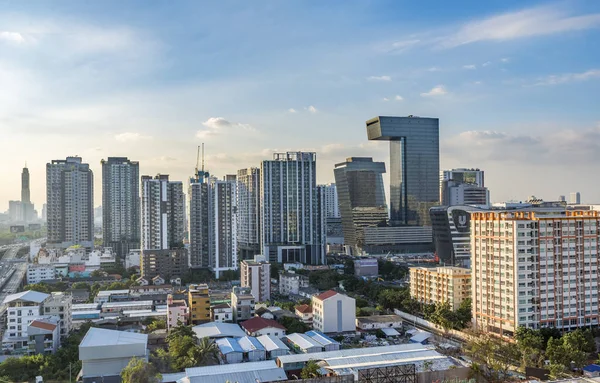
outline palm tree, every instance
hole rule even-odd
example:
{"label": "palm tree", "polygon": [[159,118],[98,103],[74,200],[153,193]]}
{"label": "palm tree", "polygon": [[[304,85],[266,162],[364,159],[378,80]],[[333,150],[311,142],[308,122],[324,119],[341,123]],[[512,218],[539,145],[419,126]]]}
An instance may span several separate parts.
{"label": "palm tree", "polygon": [[195,332],[193,331],[192,327],[184,325],[181,321],[178,321],[178,325],[170,330],[169,334],[166,339],[169,343],[174,339],[186,336],[191,336],[194,340],[198,341],[197,336]]}
{"label": "palm tree", "polygon": [[199,365],[213,365],[217,363],[218,351],[218,346],[207,337],[203,337],[200,341],[197,348],[197,352],[199,357]]}

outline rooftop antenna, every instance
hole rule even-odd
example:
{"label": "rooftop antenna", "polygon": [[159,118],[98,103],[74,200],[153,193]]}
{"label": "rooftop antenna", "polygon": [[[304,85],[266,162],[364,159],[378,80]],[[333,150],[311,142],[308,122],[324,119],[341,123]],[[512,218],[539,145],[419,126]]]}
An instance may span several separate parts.
{"label": "rooftop antenna", "polygon": [[204,143],[202,143],[202,171],[204,174]]}
{"label": "rooftop antenna", "polygon": [[197,180],[199,169],[198,170],[199,165],[200,151],[200,146],[198,146],[197,149],[197,158],[195,170],[195,176]]}

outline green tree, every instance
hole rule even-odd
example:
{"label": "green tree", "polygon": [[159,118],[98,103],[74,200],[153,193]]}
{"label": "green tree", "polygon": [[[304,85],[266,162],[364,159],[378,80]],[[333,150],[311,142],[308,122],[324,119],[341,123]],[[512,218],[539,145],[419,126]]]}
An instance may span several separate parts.
{"label": "green tree", "polygon": [[347,275],[352,275],[352,277],[355,273],[355,269],[354,260],[350,258],[347,258],[344,264],[344,274]]}
{"label": "green tree", "polygon": [[431,315],[430,320],[434,323],[442,327],[446,333],[450,329],[452,329],[455,322],[454,314],[450,306],[449,302],[445,302],[436,304],[435,307],[435,311]]}
{"label": "green tree", "polygon": [[[564,366],[564,370],[571,370],[571,363],[577,368],[582,368],[586,363],[588,356],[591,351],[595,351],[595,346],[590,343],[586,336],[586,332],[580,329],[574,331],[566,334],[562,338],[558,339],[550,338],[547,345],[546,354],[552,365]],[[555,367],[557,371],[561,370],[557,367]]]}
{"label": "green tree", "polygon": [[166,329],[166,321],[162,319],[158,319],[160,320],[155,320],[151,322],[151,323],[147,325],[146,330],[147,333],[151,333],[157,330],[162,329]]}
{"label": "green tree", "polygon": [[91,287],[91,286],[89,283],[85,282],[76,282],[72,284],[71,288],[74,289],[79,289],[86,290],[90,291]]}
{"label": "green tree", "polygon": [[455,316],[456,324],[455,328],[458,330],[461,330],[470,325],[472,318],[472,305],[471,298],[467,298],[462,301],[459,307],[455,312]]}
{"label": "green tree", "polygon": [[502,382],[509,380],[509,371],[514,365],[519,363],[520,358],[520,354],[516,344],[504,340],[489,334],[477,333],[472,333],[472,337],[466,345],[464,349],[467,354],[473,361],[471,368],[475,375],[484,380],[491,383]]}
{"label": "green tree", "polygon": [[197,348],[196,340],[189,336],[185,336],[181,337],[177,337],[169,342],[169,352],[173,370],[180,371],[186,368],[194,367],[199,359]]}
{"label": "green tree", "polygon": [[287,329],[287,333],[305,333],[305,332],[310,330],[310,327],[300,320],[295,318],[289,317],[282,317],[279,322],[281,324]]}
{"label": "green tree", "polygon": [[191,326],[188,326],[179,321],[177,325],[170,330],[166,340],[169,343],[174,340],[178,338],[188,336],[196,341],[198,340],[196,334],[193,330]]}
{"label": "green tree", "polygon": [[521,361],[521,365],[523,368],[528,367],[536,367],[540,368],[544,367],[546,344],[542,335],[539,330],[530,329],[525,327],[519,327],[515,334],[515,338],[522,357]]}
{"label": "green tree", "polygon": [[321,376],[320,371],[319,373],[320,368],[317,363],[313,360],[309,360],[306,364],[301,371],[300,377],[303,379],[317,378]]}
{"label": "green tree", "polygon": [[202,366],[218,364],[218,346],[212,341],[207,337],[203,337],[200,341],[198,345],[198,353],[200,357],[200,361],[198,365]]}
{"label": "green tree", "polygon": [[130,361],[126,367],[122,370],[121,374],[121,378],[123,383],[161,383],[161,376],[153,365],[143,360],[134,357]]}

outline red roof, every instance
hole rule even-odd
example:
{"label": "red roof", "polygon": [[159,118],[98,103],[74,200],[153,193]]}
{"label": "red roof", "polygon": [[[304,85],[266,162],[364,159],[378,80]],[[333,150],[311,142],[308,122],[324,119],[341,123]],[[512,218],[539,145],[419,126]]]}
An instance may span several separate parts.
{"label": "red roof", "polygon": [[31,326],[39,328],[50,331],[54,331],[54,330],[57,326],[54,324],[49,323],[35,320],[31,322],[30,326]]}
{"label": "red roof", "polygon": [[296,306],[295,309],[297,311],[304,314],[307,313],[312,313],[312,308],[310,305],[304,304],[302,305]]}
{"label": "red roof", "polygon": [[286,330],[286,328],[277,322],[277,321],[260,317],[255,317],[251,319],[246,321],[245,321],[240,324],[242,328],[251,333],[261,330],[265,328],[272,327],[281,329]]}
{"label": "red roof", "polygon": [[332,297],[338,294],[337,292],[333,290],[328,290],[330,291],[327,291],[315,296],[315,298],[316,298],[322,301]]}

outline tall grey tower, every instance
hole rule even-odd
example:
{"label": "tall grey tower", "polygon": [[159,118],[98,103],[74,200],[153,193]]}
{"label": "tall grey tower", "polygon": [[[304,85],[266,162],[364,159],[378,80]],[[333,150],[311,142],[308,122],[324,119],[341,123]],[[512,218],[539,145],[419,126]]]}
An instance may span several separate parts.
{"label": "tall grey tower", "polygon": [[439,120],[435,118],[424,118],[411,116],[405,117],[394,117],[380,116],[366,121],[368,140],[390,141],[390,225],[395,226],[404,225],[419,226],[430,225],[429,208],[438,204],[440,195],[439,182]]}
{"label": "tall grey tower", "polygon": [[81,157],[67,157],[66,160],[54,160],[46,165],[48,245],[56,247],[68,247],[74,245],[79,245],[92,249],[94,240],[93,205],[93,174],[88,164],[82,163]]}
{"label": "tall grey tower", "polygon": [[316,154],[304,152],[274,153],[273,160],[266,160],[261,163],[261,246],[267,259],[273,262],[291,262],[296,261],[308,264],[321,264],[325,262],[325,239],[323,223],[324,205],[324,197],[322,192],[318,190],[316,183]]}
{"label": "tall grey tower", "polygon": [[237,238],[239,255],[242,260],[254,259],[255,255],[260,254],[260,235],[261,231],[260,216],[260,169],[256,168],[238,169],[237,176],[237,210],[238,214],[237,221]]}
{"label": "tall grey tower", "polygon": [[219,278],[221,272],[227,270],[237,270],[238,266],[237,261],[237,210],[236,187],[236,175],[227,175],[224,180],[219,180],[214,177],[210,178],[209,189],[209,248],[210,268],[214,271],[217,278]]}
{"label": "tall grey tower", "polygon": [[210,264],[209,249],[210,251],[209,236],[209,182],[209,173],[196,168],[196,173],[190,180],[188,191],[188,195],[189,201],[188,205],[189,211],[189,235],[190,265],[194,268],[208,268]]}
{"label": "tall grey tower", "polygon": [[142,176],[141,220],[142,224],[141,237],[141,246],[142,250],[165,250],[183,247],[184,231],[184,203],[183,184],[179,181],[169,181],[169,176],[160,174],[153,178],[150,176]]}
{"label": "tall grey tower", "polygon": [[29,203],[31,202],[30,197],[30,175],[27,166],[25,166],[22,171],[22,175],[21,179],[22,179],[21,201],[23,203]]}
{"label": "tall grey tower", "polygon": [[140,211],[139,162],[131,161],[125,157],[108,157],[107,161],[102,159],[102,214],[103,246],[112,248],[120,257],[125,257],[131,249],[140,249]]}

